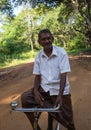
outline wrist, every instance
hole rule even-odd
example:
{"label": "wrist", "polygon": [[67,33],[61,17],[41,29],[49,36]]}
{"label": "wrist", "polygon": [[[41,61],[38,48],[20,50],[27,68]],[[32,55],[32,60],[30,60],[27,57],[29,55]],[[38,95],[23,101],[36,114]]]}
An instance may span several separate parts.
{"label": "wrist", "polygon": [[37,92],[39,92],[37,88],[34,88],[34,93]]}

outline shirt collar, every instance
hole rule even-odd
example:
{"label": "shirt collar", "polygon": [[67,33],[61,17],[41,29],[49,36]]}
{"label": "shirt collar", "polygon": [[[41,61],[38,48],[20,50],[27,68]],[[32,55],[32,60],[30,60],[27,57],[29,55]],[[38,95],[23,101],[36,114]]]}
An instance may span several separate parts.
{"label": "shirt collar", "polygon": [[[51,56],[57,56],[57,53],[55,47],[53,45],[53,48]],[[44,56],[45,58],[46,55],[43,50],[42,48],[42,56]]]}

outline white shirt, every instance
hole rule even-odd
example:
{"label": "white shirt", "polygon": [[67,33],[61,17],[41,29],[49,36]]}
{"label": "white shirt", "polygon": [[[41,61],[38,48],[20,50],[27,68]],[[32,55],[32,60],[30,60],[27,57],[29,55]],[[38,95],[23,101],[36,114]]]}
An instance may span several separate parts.
{"label": "white shirt", "polygon": [[[61,47],[53,46],[53,50],[51,56],[49,57],[44,53],[43,49],[40,50],[35,59],[34,67],[33,72],[33,74],[40,75],[41,75],[41,86],[45,92],[49,92],[48,91],[50,92],[50,95],[57,95],[59,94],[60,82],[60,74],[67,72],[70,72],[70,67],[68,57],[66,51],[62,48]],[[67,75],[65,87],[63,94],[64,95],[69,94],[70,92],[70,87],[68,79],[68,77]]]}

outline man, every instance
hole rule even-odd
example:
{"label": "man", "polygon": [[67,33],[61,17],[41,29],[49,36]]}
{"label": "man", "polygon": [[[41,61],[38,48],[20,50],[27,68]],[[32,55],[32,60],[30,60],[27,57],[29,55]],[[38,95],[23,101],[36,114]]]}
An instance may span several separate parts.
{"label": "man", "polygon": [[[72,108],[70,91],[70,87],[67,73],[70,72],[70,67],[68,57],[66,52],[63,48],[55,46],[52,45],[54,40],[52,33],[48,29],[44,29],[40,31],[38,35],[38,43],[44,48],[40,50],[35,59],[33,74],[35,74],[34,85],[32,89],[22,94],[21,99],[22,103],[22,107],[27,107],[25,108],[34,107],[37,105],[41,107],[51,107],[56,106],[59,104],[61,105],[60,110],[60,112],[56,113],[48,113],[65,127],[68,129],[66,130],[75,130],[73,119],[73,115]],[[34,125],[34,114],[32,113],[25,113],[30,121],[32,125],[32,128]],[[39,126],[38,124],[38,130],[41,130]]]}

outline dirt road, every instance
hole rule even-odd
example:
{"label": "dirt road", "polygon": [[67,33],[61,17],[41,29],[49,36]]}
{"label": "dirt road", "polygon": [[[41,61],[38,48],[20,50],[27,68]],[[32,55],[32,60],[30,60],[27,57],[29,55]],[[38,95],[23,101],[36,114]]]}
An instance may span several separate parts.
{"label": "dirt road", "polygon": [[[21,107],[20,101],[20,97],[21,93],[30,88],[31,87],[32,87],[34,76],[32,75],[33,63],[32,61],[31,63],[29,63],[17,66],[12,68],[1,70],[0,71],[0,130],[32,130],[32,129],[29,122],[26,117],[23,113],[12,113],[11,115],[10,109],[11,111],[10,105],[9,105],[11,101],[17,100]],[[69,75],[70,84],[71,84],[72,101],[74,116],[75,123],[76,127],[77,130],[91,130],[91,55],[84,55],[80,56],[70,56],[70,60],[72,72]],[[39,121],[39,123],[40,125],[43,130],[47,130],[47,113],[43,113]],[[66,130],[63,126],[61,130]]]}

